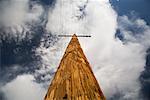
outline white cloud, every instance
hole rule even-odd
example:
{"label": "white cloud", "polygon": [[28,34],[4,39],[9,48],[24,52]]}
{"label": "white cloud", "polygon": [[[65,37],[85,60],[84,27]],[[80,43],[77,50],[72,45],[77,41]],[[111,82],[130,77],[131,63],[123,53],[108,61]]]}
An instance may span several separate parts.
{"label": "white cloud", "polygon": [[7,83],[3,88],[2,86],[1,91],[5,93],[6,99],[7,100],[43,100],[44,97],[46,92],[45,89],[43,89],[41,85],[36,83],[36,82],[33,81],[35,80],[34,77],[31,75],[21,75],[19,76],[15,79],[9,83]]}
{"label": "white cloud", "polygon": [[87,2],[87,0],[76,0],[78,1],[72,0],[69,1],[65,0],[57,0],[55,6],[55,8],[54,9],[50,9],[49,13],[49,17],[47,27],[46,27],[48,31],[52,32],[54,34],[63,34],[68,33],[66,34],[71,33],[69,34],[74,33],[80,33],[78,32],[84,28],[84,21],[82,21],[78,20],[78,17],[81,17],[83,14],[84,13],[79,10],[79,7],[83,7],[86,6]]}
{"label": "white cloud", "polygon": [[39,4],[34,3],[32,6],[33,6],[31,10],[27,15],[26,21],[30,22],[29,23],[33,22],[40,21],[40,17],[43,16],[41,15],[45,13],[43,13],[44,11],[43,7]]}
{"label": "white cloud", "polygon": [[[37,3],[32,4],[32,8],[30,10],[29,8],[29,4],[32,3],[28,0],[3,0],[2,2],[1,0],[0,9],[0,27],[1,27],[5,30],[5,34],[3,34],[3,36],[18,37],[19,37],[19,39],[25,38],[26,34],[26,32],[30,30],[30,27],[26,24],[28,23],[32,25],[36,23],[34,22],[39,22],[41,19],[40,18],[42,15],[44,11],[42,5],[41,5]],[[30,35],[32,34],[31,32]]]}
{"label": "white cloud", "polygon": [[25,18],[24,18],[27,12],[28,6],[28,4],[29,0],[20,0],[22,1],[18,0],[5,0],[7,1],[2,1],[2,4],[0,5],[1,7],[1,12],[0,16],[2,17],[0,19],[1,23],[2,23],[6,26],[10,26],[14,25],[17,26],[22,24],[25,20]]}
{"label": "white cloud", "polygon": [[[53,76],[52,76],[56,70],[56,69],[60,62],[59,62],[61,59],[63,55],[65,49],[67,45],[65,44],[68,43],[68,39],[66,40],[60,40],[56,43],[54,44],[56,45],[51,46],[48,48],[46,48],[42,45],[44,45],[43,41],[40,46],[40,48],[39,46],[36,50],[36,55],[39,55],[41,58],[40,63],[41,61],[41,68],[35,71],[34,75],[36,76],[34,77],[40,77],[43,81],[44,87],[45,85],[47,89],[49,84],[50,84],[49,79],[51,82],[51,80]],[[63,42],[64,44],[61,43]]]}
{"label": "white cloud", "polygon": [[150,26],[148,26],[144,20],[139,18],[130,19],[126,16],[123,16],[119,17],[119,28],[123,34],[127,42],[128,41],[142,44],[143,46],[143,48],[148,48],[150,45],[150,39],[149,41],[150,33],[149,35],[150,31]]}

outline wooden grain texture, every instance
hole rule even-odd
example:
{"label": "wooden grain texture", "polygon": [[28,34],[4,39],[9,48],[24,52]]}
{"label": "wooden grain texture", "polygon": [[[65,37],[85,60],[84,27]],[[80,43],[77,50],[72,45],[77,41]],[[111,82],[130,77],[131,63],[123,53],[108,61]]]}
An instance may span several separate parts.
{"label": "wooden grain texture", "polygon": [[100,88],[98,83],[86,58],[80,45],[76,35],[74,34],[68,46],[62,59],[53,79],[51,84],[50,85],[44,100],[106,100]]}

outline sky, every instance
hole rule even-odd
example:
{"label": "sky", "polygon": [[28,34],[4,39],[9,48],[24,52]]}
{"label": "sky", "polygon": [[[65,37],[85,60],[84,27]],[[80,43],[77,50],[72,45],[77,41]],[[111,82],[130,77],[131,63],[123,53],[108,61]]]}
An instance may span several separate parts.
{"label": "sky", "polygon": [[148,0],[0,0],[0,100],[43,100],[49,85],[55,73],[66,48],[70,38],[59,38],[58,35],[63,34],[80,34],[91,35],[91,38],[79,38],[79,40],[84,52],[88,59],[97,80],[107,100],[149,100],[150,86],[150,36],[150,1]]}

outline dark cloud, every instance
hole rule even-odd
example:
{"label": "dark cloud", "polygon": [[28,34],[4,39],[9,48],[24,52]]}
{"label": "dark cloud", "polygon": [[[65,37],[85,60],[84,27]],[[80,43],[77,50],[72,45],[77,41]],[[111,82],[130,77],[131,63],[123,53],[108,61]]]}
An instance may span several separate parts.
{"label": "dark cloud", "polygon": [[1,90],[0,93],[0,100],[7,100],[5,97],[5,92],[4,94]]}
{"label": "dark cloud", "polygon": [[146,60],[146,64],[145,69],[142,73],[139,79],[140,79],[140,80],[142,87],[141,92],[144,98],[146,98],[146,100],[149,100],[150,98],[150,94],[149,96],[150,90],[150,48],[147,52]]}
{"label": "dark cloud", "polygon": [[50,6],[49,7],[54,5],[56,1],[57,0],[30,0],[31,2],[35,2],[39,3],[44,6],[46,7]]}
{"label": "dark cloud", "polygon": [[[34,67],[28,64],[35,62],[33,61],[35,61],[39,59],[39,57],[37,56],[35,56],[35,49],[40,45],[40,41],[43,33],[43,29],[39,27],[34,27],[36,34],[34,34],[32,39],[28,39],[28,33],[27,35],[26,33],[27,37],[22,40],[18,42],[17,40],[16,42],[16,38],[8,39],[7,38],[7,37],[3,39],[1,38],[1,70],[1,74],[0,72],[1,77],[1,81],[11,80],[17,76],[18,74],[22,74],[26,72],[30,72],[33,71]],[[38,68],[38,66],[35,67]],[[1,35],[3,35],[2,33]]]}

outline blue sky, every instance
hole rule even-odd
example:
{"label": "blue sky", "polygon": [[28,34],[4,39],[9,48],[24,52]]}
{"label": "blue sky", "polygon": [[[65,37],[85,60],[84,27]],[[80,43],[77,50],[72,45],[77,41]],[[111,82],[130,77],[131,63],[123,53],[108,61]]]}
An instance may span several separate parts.
{"label": "blue sky", "polygon": [[120,1],[114,0],[110,0],[111,4],[113,5],[115,9],[118,13],[120,15],[130,15],[133,11],[134,13],[137,17],[139,17],[143,19],[148,23],[146,24],[150,24],[150,13],[146,12],[149,11],[150,7],[149,4],[150,6],[150,1],[148,0],[118,0]]}

